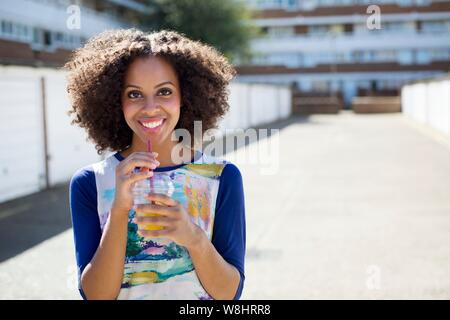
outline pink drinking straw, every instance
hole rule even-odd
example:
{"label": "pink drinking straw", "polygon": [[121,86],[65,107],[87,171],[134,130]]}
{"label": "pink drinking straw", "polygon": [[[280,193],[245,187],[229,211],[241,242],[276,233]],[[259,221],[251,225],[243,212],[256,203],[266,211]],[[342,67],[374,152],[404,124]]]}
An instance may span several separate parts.
{"label": "pink drinking straw", "polygon": [[[147,152],[151,153],[153,152],[152,150],[152,146],[151,141],[149,138],[147,141]],[[153,190],[153,175],[149,180],[149,184],[150,190]]]}

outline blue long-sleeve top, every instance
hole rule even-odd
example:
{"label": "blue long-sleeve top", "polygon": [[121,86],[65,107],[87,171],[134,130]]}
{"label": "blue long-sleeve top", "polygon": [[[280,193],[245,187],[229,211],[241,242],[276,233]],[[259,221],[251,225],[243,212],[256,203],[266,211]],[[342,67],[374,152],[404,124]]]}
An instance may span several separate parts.
{"label": "blue long-sleeve top", "polygon": [[[158,167],[155,171],[169,174],[184,192],[179,193],[181,201],[185,201],[187,208],[204,219],[199,218],[198,222],[209,236],[212,243],[219,254],[239,271],[240,281],[233,299],[239,299],[242,293],[245,278],[244,273],[244,266],[246,239],[244,190],[241,173],[235,165],[224,161],[217,165],[206,162],[202,154],[191,163],[168,167]],[[115,190],[106,186],[112,187],[114,180],[112,176],[116,165],[124,159],[120,153],[116,153],[100,163],[87,166],[77,171],[73,176],[70,183],[70,205],[78,270],[80,295],[85,298],[80,281],[82,272],[92,259],[99,245],[102,234],[102,230],[107,218],[107,213],[99,212],[107,205],[103,203],[99,207],[99,202],[111,202]],[[189,274],[195,271],[186,250],[174,244],[159,245],[155,242],[144,242],[139,243],[141,249],[146,249],[135,255],[127,253],[125,269],[148,265],[149,261],[159,261],[163,264],[175,261],[182,264],[176,271],[163,273],[158,268],[138,273],[135,268],[129,275],[125,273],[119,298],[129,299],[138,298],[186,298],[191,296],[183,294],[191,288],[186,288],[179,292],[171,293],[172,288],[179,287],[176,283],[169,286],[167,282],[179,279],[180,283],[184,283]],[[130,241],[133,237],[133,210],[130,210],[127,247],[136,243]],[[194,298],[211,298],[207,293],[202,295],[198,293]],[[193,290],[201,291],[197,284],[192,286]],[[171,248],[171,257],[163,248]],[[213,215],[204,208],[214,209]],[[178,251],[177,256],[173,256],[173,248]],[[163,287],[162,283],[167,283],[168,288]],[[185,181],[179,177],[188,177]],[[153,290],[152,295],[146,293]],[[136,277],[137,273],[141,278]]]}

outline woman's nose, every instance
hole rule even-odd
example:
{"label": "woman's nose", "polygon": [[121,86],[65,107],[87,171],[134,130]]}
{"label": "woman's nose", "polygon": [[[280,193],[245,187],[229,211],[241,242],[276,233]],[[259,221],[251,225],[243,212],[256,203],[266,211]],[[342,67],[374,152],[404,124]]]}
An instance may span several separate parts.
{"label": "woman's nose", "polygon": [[147,98],[145,105],[145,109],[151,110],[156,109],[160,107],[155,99],[151,98]]}

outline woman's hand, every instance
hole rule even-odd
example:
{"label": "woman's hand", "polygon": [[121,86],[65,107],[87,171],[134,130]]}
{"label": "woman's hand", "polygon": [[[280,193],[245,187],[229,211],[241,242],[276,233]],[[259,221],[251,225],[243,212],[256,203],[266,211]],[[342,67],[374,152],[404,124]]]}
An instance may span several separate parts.
{"label": "woman's hand", "polygon": [[[153,170],[160,164],[156,159],[158,154],[155,152],[151,153],[145,152],[134,152],[118,164],[116,168],[116,181],[115,196],[112,207],[116,209],[116,212],[128,212],[133,206],[133,202],[132,185],[136,182],[153,176]],[[138,166],[147,170],[141,170],[141,172],[135,173],[134,170]]]}
{"label": "woman's hand", "polygon": [[[138,233],[144,237],[157,238],[166,238],[170,239],[178,244],[187,248],[191,248],[196,242],[200,231],[202,231],[197,225],[190,220],[190,216],[179,202],[165,195],[161,194],[149,193],[148,199],[162,204],[163,205],[153,204],[148,204],[138,205],[136,209],[136,220],[139,229]],[[155,225],[163,227],[165,229],[157,230],[148,230],[145,226],[148,225]],[[146,212],[148,214],[156,214],[159,216],[145,216]],[[140,215],[142,213],[145,215]]]}

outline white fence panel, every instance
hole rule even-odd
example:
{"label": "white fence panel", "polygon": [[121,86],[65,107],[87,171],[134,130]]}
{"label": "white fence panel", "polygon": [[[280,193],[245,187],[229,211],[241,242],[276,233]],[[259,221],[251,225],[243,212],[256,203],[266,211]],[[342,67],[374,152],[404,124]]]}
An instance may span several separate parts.
{"label": "white fence panel", "polygon": [[260,124],[265,123],[265,114],[266,110],[265,106],[267,101],[266,92],[266,88],[261,85],[252,85],[250,89],[251,98],[250,103],[250,107],[251,111],[250,112],[251,117],[250,126],[256,126]]}
{"label": "white fence panel", "polygon": [[450,79],[446,78],[442,79],[430,80],[407,85],[402,88],[402,112],[409,117],[418,122],[428,125],[438,131],[450,137]]}
{"label": "white fence panel", "polygon": [[401,97],[401,107],[402,111],[405,115],[410,116],[412,115],[412,94],[413,88],[410,86],[406,86],[402,88]]}
{"label": "white fence panel", "polygon": [[219,123],[219,129],[223,131],[227,129],[243,129],[268,123],[288,117],[291,113],[291,89],[286,86],[262,84],[238,83],[232,83],[230,86],[230,94],[229,98],[230,110]]}
{"label": "white fence panel", "polygon": [[45,186],[45,172],[43,132],[43,122],[40,89],[40,81],[29,72],[23,72],[20,76],[2,68],[0,72],[0,134],[2,138],[0,142],[0,183],[0,202],[2,202],[38,191]]}
{"label": "white fence panel", "polygon": [[70,105],[66,92],[66,81],[63,73],[59,72],[55,72],[45,76],[47,102],[46,107],[48,152],[49,156],[49,179],[51,187],[56,184],[63,183],[70,179],[74,172],[79,168],[83,166],[100,160],[100,156],[97,153],[93,144],[86,141],[86,136],[85,131],[77,126],[70,125],[71,118],[67,115]]}
{"label": "white fence panel", "polygon": [[264,120],[264,123],[269,123],[278,120],[278,115],[280,107],[278,95],[277,90],[278,92],[278,87],[268,86],[266,90],[265,89],[267,99],[264,99],[264,101],[265,108],[264,109],[264,113],[266,116]]}
{"label": "white fence panel", "polygon": [[446,113],[442,116],[447,118],[447,123],[446,121],[445,128],[446,128],[445,132],[450,136],[450,78],[449,80],[443,81],[441,90],[442,94],[442,103],[444,107],[445,112]]}
{"label": "white fence panel", "polygon": [[414,112],[416,116],[416,120],[420,122],[421,123],[426,123],[427,121],[427,113],[426,108],[427,104],[427,85],[423,83],[418,83],[420,84],[416,84],[416,87],[414,93]]}
{"label": "white fence panel", "polygon": [[281,107],[280,111],[280,115],[281,119],[284,119],[290,116],[292,107],[291,105],[292,103],[292,98],[291,89],[289,88],[281,88],[279,89],[280,95],[280,107]]}

